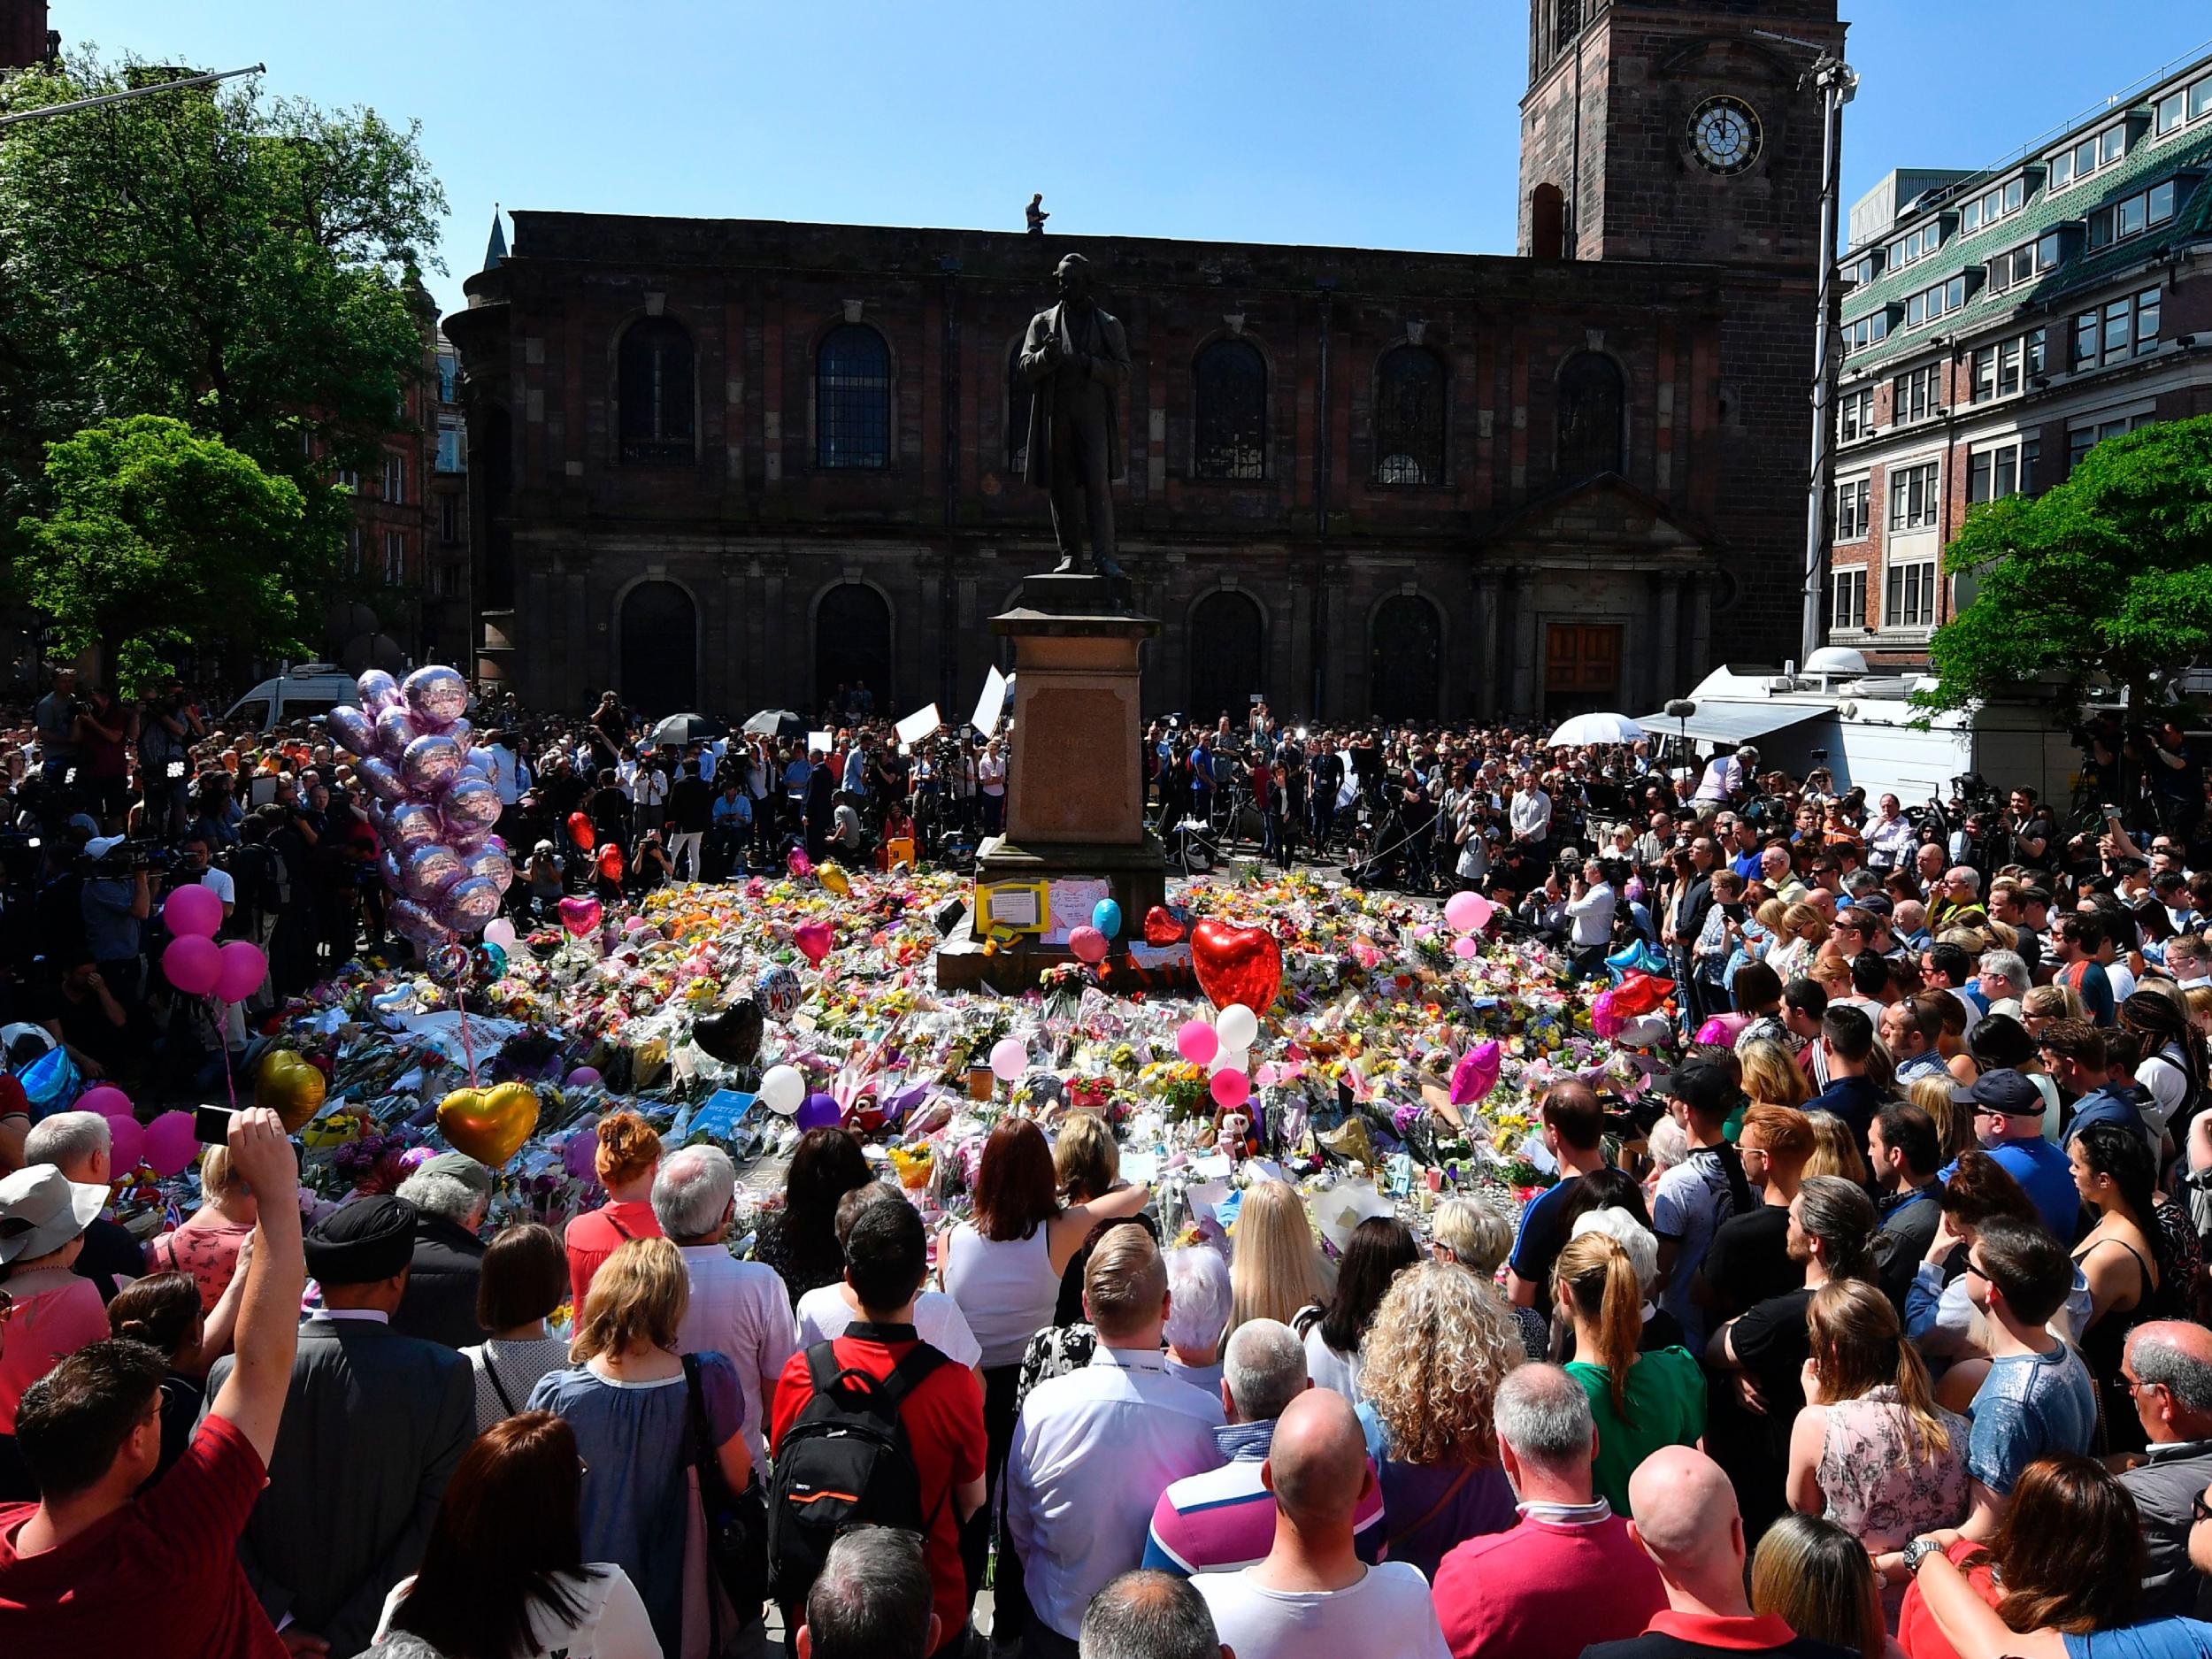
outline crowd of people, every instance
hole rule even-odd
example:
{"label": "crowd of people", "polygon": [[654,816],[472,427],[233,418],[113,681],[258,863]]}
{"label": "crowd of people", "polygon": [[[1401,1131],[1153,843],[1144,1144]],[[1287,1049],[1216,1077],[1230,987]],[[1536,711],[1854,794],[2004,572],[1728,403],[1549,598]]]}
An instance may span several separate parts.
{"label": "crowd of people", "polygon": [[[1637,749],[1546,753],[1525,733],[1324,737],[1357,799],[1483,827],[1455,868],[1598,983],[1607,956],[1634,948],[1674,987],[1669,1068],[1625,1097],[1565,1079],[1530,1102],[1547,1181],[1520,1202],[1491,1187],[1371,1218],[1327,1249],[1297,1188],[1254,1177],[1225,1235],[1169,1237],[1099,1117],[1005,1118],[984,1141],[963,1217],[936,1235],[846,1128],[810,1129],[763,1214],[718,1145],[672,1146],[628,1110],[598,1121],[594,1170],[605,1202],[566,1224],[487,1226],[495,1174],[456,1151],[334,1207],[302,1195],[296,1152],[272,1113],[244,1110],[199,1163],[199,1206],[142,1241],[108,1218],[113,1131],[92,1111],[0,1115],[0,1631],[9,1651],[517,1659],[758,1654],[773,1629],[805,1659],[1018,1653],[1041,1659],[1335,1659],[1342,1653],[1648,1659],[1766,1651],[1801,1659],[2159,1659],[2211,1653],[2212,1359],[2202,1244],[2212,1225],[2212,854],[2162,779],[2135,811],[2065,829],[2024,790],[1993,814],[1920,815],[1762,771],[1749,750],[1677,774]],[[149,958],[157,882],[231,876],[227,925],[271,946],[270,995],[377,936],[372,883],[349,909],[326,902],[349,845],[349,768],[311,732],[232,741],[183,699],[180,774],[34,751],[12,800],[42,833],[27,935],[50,984],[12,979],[10,1044],[62,1041],[93,1077],[198,1064],[224,1026],[164,1000]],[[863,708],[821,818],[809,803],[833,760],[742,738],[673,745],[668,783],[612,698],[584,723],[534,719],[491,696],[478,711],[518,841],[557,860],[553,894],[578,879],[572,812],[623,852],[611,894],[633,893],[640,846],[704,874],[694,784],[749,800],[781,836],[833,835],[852,791],[896,800]],[[1257,710],[1238,745],[1158,733],[1156,803],[1215,770],[1193,754],[1266,752],[1275,848],[1316,833],[1313,748]],[[292,899],[265,906],[239,876],[239,849],[303,849]],[[114,703],[37,714],[36,733],[145,735]],[[804,789],[754,793],[755,768],[805,768]]]}

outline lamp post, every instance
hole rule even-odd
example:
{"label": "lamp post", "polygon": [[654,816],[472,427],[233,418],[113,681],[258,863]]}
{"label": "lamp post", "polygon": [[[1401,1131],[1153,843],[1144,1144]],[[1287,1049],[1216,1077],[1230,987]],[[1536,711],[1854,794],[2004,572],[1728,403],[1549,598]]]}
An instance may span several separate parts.
{"label": "lamp post", "polygon": [[39,119],[80,111],[156,94],[209,86],[233,78],[265,72],[265,64],[258,63],[238,70],[210,73],[12,112],[0,113],[0,127]]}

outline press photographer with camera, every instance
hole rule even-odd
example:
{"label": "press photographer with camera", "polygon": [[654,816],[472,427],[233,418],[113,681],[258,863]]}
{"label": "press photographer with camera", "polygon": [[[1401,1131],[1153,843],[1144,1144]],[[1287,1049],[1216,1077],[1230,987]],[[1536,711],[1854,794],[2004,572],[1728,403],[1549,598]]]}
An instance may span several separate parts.
{"label": "press photographer with camera", "polygon": [[119,835],[89,841],[85,848],[86,864],[80,901],[85,932],[85,945],[111,991],[127,1010],[136,1006],[143,993],[143,930],[152,907],[151,870],[155,849],[146,843],[134,843]]}
{"label": "press photographer with camera", "polygon": [[80,707],[76,694],[76,670],[64,665],[54,670],[51,690],[34,708],[34,723],[40,751],[42,780],[50,788],[59,788],[67,784],[77,762],[76,720]]}

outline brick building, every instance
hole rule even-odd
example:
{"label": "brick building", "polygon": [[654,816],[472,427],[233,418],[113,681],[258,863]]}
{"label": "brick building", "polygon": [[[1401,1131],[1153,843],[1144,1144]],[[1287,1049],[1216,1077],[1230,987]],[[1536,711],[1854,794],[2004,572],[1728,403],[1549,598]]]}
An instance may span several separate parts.
{"label": "brick building", "polygon": [[1783,656],[1796,630],[1822,131],[1817,96],[1798,85],[1809,51],[1754,34],[1763,24],[1839,48],[1833,0],[1695,5],[1533,0],[1522,152],[1519,257],[518,211],[511,250],[467,282],[468,308],[444,319],[465,370],[480,669],[543,704],[575,706],[612,684],[645,709],[818,708],[838,685],[864,680],[879,709],[967,708],[996,649],[985,623],[1054,558],[1045,495],[1020,481],[1026,396],[1010,365],[1061,255],[1082,250],[1131,344],[1118,518],[1137,605],[1168,624],[1146,658],[1147,705],[1210,717],[1262,695],[1279,711],[1337,718],[1455,717],[1637,705],[1678,692],[1720,656]]}
{"label": "brick building", "polygon": [[1942,574],[1940,555],[1974,503],[2049,487],[2104,437],[2154,421],[2212,412],[2212,193],[2199,183],[2212,168],[2212,56],[2144,82],[2052,139],[2039,140],[1992,170],[1894,172],[1852,211],[1843,274],[1854,285],[1845,299],[1829,575],[1830,638],[1888,666],[1924,665],[1931,633],[1972,597],[1964,580]]}

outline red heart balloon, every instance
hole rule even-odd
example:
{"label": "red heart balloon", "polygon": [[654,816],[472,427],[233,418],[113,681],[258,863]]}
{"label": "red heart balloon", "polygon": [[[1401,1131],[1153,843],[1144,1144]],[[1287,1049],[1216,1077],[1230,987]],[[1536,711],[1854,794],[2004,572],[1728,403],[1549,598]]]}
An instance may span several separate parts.
{"label": "red heart balloon", "polygon": [[1273,934],[1263,926],[1240,927],[1210,918],[1199,922],[1192,933],[1193,964],[1201,988],[1217,1009],[1240,1002],[1263,1016],[1273,1002],[1280,987],[1283,965],[1280,947]]}
{"label": "red heart balloon", "polygon": [[1148,943],[1156,947],[1165,947],[1179,942],[1184,936],[1183,926],[1164,905],[1156,904],[1149,908],[1144,918],[1142,931]]}

